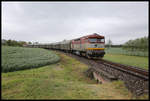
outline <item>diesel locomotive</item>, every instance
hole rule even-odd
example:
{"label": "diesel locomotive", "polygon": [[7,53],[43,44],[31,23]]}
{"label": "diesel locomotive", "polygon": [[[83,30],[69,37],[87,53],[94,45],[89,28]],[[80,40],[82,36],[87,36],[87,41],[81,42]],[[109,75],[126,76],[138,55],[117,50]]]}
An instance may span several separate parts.
{"label": "diesel locomotive", "polygon": [[50,49],[61,50],[67,52],[73,53],[78,55],[85,56],[89,58],[101,58],[103,57],[105,53],[104,48],[105,50],[105,37],[96,33],[90,35],[88,35],[78,38],[70,40],[66,40],[61,42],[46,44],[27,45],[27,47],[41,48]]}

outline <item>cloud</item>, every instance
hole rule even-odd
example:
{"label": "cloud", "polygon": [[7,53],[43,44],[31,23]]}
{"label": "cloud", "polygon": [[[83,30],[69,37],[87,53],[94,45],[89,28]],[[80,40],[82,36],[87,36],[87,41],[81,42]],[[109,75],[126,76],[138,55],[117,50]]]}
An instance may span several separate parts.
{"label": "cloud", "polygon": [[49,42],[56,42],[61,41],[65,39],[72,39],[76,38],[93,33],[97,33],[105,36],[106,40],[111,39],[113,43],[117,44],[121,44],[130,39],[133,39],[139,37],[148,36],[148,2],[2,2],[2,38],[6,39],[10,39],[30,41],[37,41],[42,43]]}

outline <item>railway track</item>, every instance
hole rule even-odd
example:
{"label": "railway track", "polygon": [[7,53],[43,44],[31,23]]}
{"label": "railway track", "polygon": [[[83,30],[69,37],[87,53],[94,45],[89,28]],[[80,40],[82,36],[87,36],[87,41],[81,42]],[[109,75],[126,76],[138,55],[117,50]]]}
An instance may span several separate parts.
{"label": "railway track", "polygon": [[[149,93],[149,72],[146,70],[142,69],[138,67],[128,66],[129,65],[124,65],[117,63],[111,62],[103,59],[97,60],[88,59],[84,57],[83,57],[68,53],[65,53],[65,54],[77,59],[78,60],[88,65],[89,67],[89,69],[85,72],[87,76],[91,77],[92,78],[97,78],[101,83],[104,81],[101,81],[102,79],[107,81],[122,80],[127,88],[134,94],[138,96],[143,94],[145,93]],[[95,76],[97,77],[94,77]],[[99,78],[101,79],[98,79]]]}
{"label": "railway track", "polygon": [[130,74],[135,75],[144,79],[147,80],[149,79],[149,72],[147,70],[139,68],[139,67],[130,66],[117,63],[112,62],[107,60],[102,59],[98,61],[95,62],[99,63],[98,62],[101,64],[108,66],[112,68],[123,70],[125,72],[132,73]]}
{"label": "railway track", "polygon": [[[125,72],[127,72],[131,74],[136,75],[139,77],[144,78],[142,79],[148,80],[149,78],[149,74],[148,70],[142,69],[143,68],[133,66],[125,65],[118,63],[113,62],[106,60],[103,59],[97,60],[88,59],[84,57],[76,56],[78,55],[69,54],[69,55],[74,57],[79,60],[87,64],[92,66],[93,67],[97,67],[98,68],[102,66],[102,65],[113,68],[121,70]],[[67,52],[66,54],[68,55]],[[98,65],[100,66],[95,66]]]}

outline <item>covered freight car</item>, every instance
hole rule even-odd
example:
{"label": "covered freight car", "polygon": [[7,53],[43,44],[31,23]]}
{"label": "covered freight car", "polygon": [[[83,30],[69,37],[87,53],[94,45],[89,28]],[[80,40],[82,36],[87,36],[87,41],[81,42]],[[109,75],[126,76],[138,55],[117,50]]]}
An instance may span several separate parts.
{"label": "covered freight car", "polygon": [[65,40],[61,42],[60,43],[60,50],[67,52],[70,52],[71,50],[71,40]]}

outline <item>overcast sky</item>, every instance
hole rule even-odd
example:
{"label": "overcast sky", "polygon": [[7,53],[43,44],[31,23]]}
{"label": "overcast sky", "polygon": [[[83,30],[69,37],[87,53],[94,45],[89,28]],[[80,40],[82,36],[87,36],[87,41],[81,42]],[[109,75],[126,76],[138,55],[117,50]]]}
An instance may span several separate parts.
{"label": "overcast sky", "polygon": [[135,39],[141,37],[148,36],[148,2],[2,2],[2,39],[11,39],[19,41],[20,40],[25,41],[29,41],[33,42],[37,41],[41,43],[48,43],[61,41],[67,38],[67,40],[76,38],[94,33],[97,33],[101,35],[105,36],[106,41],[110,38],[114,44],[122,44],[127,41],[131,39]]}

